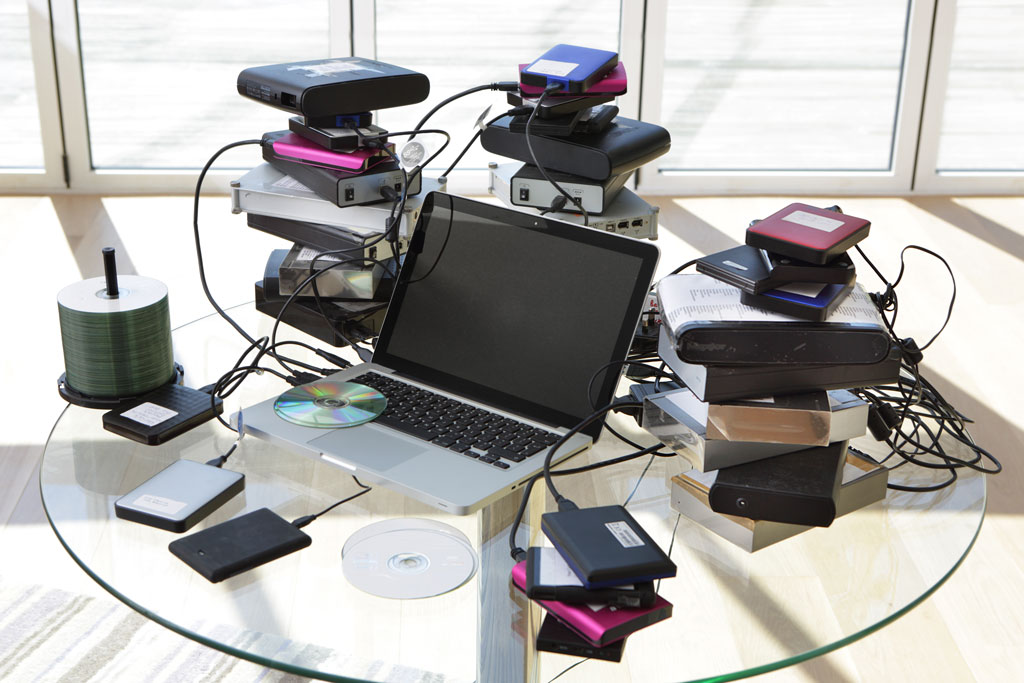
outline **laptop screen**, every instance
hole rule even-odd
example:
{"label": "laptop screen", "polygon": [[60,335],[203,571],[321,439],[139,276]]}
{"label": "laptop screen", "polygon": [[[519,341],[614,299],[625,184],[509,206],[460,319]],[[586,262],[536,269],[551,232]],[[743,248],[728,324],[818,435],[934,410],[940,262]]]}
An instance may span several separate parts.
{"label": "laptop screen", "polygon": [[[586,391],[592,376],[610,361],[626,358],[658,258],[658,250],[653,244],[441,193],[427,196],[375,350],[374,361],[412,378],[551,425],[569,427],[612,399],[620,369],[619,365],[598,375],[590,398]],[[603,422],[597,421],[584,432],[596,438]]]}

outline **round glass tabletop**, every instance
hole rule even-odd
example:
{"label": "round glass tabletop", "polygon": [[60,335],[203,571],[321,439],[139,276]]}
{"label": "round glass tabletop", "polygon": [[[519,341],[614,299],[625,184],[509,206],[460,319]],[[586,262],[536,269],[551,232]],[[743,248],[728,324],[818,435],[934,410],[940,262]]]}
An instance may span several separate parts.
{"label": "round glass tabletop", "polygon": [[[212,421],[159,446],[143,446],[103,430],[101,412],[69,405],[55,425],[45,448],[40,475],[42,498],[50,523],[65,548],[86,572],[122,602],[172,630],[234,656],[299,675],[328,680],[548,681],[582,658],[534,651],[533,643],[544,613],[511,587],[507,532],[520,496],[513,494],[477,514],[448,515],[375,484],[372,492],[336,508],[304,529],[314,540],[310,547],[219,583],[210,583],[167,551],[168,544],[180,535],[120,519],[114,515],[114,501],[179,458],[204,462],[226,451],[236,435]],[[674,511],[672,477],[689,468],[681,457],[644,459],[560,480],[559,489],[581,506],[629,503],[627,508],[678,565],[678,576],[660,581],[659,594],[673,604],[673,616],[628,636],[621,663],[588,659],[558,680],[684,681],[741,678],[797,663],[849,644],[900,617],[935,591],[962,562],[979,532],[985,509],[984,477],[964,470],[955,485],[929,494],[889,491],[886,500],[750,553]],[[430,598],[397,601],[365,593],[345,580],[340,551],[348,538],[374,521],[411,518],[438,521],[459,529],[473,543],[480,565],[473,578],[455,590]],[[245,489],[195,527],[195,531],[266,506],[288,521],[317,512],[361,489],[344,470],[247,436],[225,466],[245,475]],[[220,317],[209,316],[174,331],[174,348],[189,386],[207,384],[233,365],[245,343]],[[249,378],[226,402],[227,413],[285,391],[285,383],[267,375]],[[550,500],[538,485],[518,540],[542,545],[538,516]],[[595,447],[571,461],[574,466],[625,454],[629,448],[606,433]],[[230,312],[246,329],[268,334],[272,321],[245,305]],[[612,416],[616,428],[643,444],[654,443],[630,418]],[[890,472],[891,481],[929,482],[929,473],[904,467]],[[282,327],[281,336],[310,340]],[[869,451],[874,442],[863,438],[857,446]]]}

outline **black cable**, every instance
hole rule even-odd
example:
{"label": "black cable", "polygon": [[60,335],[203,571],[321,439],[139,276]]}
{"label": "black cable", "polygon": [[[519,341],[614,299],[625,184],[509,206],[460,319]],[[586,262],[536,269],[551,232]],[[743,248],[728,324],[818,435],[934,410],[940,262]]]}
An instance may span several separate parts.
{"label": "black cable", "polygon": [[[853,390],[883,416],[887,407],[890,411],[889,434],[884,440],[890,451],[879,461],[882,465],[895,456],[901,460],[889,470],[908,464],[931,470],[945,470],[950,474],[943,481],[928,485],[888,484],[889,488],[904,491],[921,492],[938,490],[953,483],[957,478],[957,470],[961,468],[971,469],[984,474],[998,474],[1003,467],[994,455],[976,444],[965,426],[969,420],[953,407],[922,374],[919,366],[923,351],[933,343],[948,325],[956,298],[956,280],[950,265],[942,256],[927,248],[911,244],[900,251],[900,269],[896,280],[890,283],[858,244],[855,249],[885,286],[884,292],[871,296],[891,337],[903,352],[901,371],[895,384]],[[899,308],[897,288],[906,272],[906,253],[910,250],[921,251],[939,260],[949,273],[952,289],[945,319],[941,327],[923,346],[919,346],[910,338],[900,338],[895,329]],[[944,441],[966,447],[972,455],[965,459],[948,453]],[[924,460],[921,456],[929,456],[938,460]],[[991,462],[991,466],[984,466],[983,461]]]}
{"label": "black cable", "polygon": [[569,671],[583,663],[587,661],[590,661],[591,657],[585,657],[574,663],[564,669],[558,674],[548,681],[548,683],[552,683],[559,678]]}
{"label": "black cable", "polygon": [[589,214],[584,207],[580,199],[571,195],[548,175],[544,167],[539,163],[531,142],[531,129],[533,121],[548,95],[562,88],[557,84],[551,84],[546,87],[528,118],[525,127],[525,140],[533,163],[539,170],[543,178],[551,184],[554,188],[580,211],[583,217],[583,226],[589,226]]}
{"label": "black cable", "polygon": [[[234,142],[221,148],[211,156],[202,169],[197,179],[194,197],[193,226],[197,260],[201,285],[206,297],[217,313],[226,321],[244,338],[252,345],[257,345],[256,340],[231,318],[215,300],[209,288],[206,277],[200,237],[198,220],[199,212],[199,201],[203,182],[209,170],[215,162],[224,152],[237,147],[256,144],[262,144],[260,140],[251,139]],[[278,355],[275,350],[270,355],[289,372],[295,372],[289,367],[288,362],[298,365],[303,365],[293,359]]]}
{"label": "black cable", "polygon": [[242,336],[251,344],[255,344],[255,340],[230,317],[216,302],[208,286],[206,278],[198,225],[199,205],[200,194],[203,181],[212,164],[225,152],[236,147],[261,144],[261,140],[250,139],[231,143],[219,149],[207,162],[202,169],[197,180],[194,199],[193,226],[200,280],[202,288],[208,300],[219,315],[224,319]]}
{"label": "black cable", "polygon": [[[316,278],[333,269],[355,261],[368,262],[383,266],[381,262],[375,259],[359,257],[336,262],[314,273],[297,286],[292,294],[286,299],[276,317],[270,334],[271,344],[269,348],[273,349],[276,345],[276,336],[278,328],[288,307],[305,287],[311,283],[314,283]],[[355,351],[359,354],[361,359],[366,360],[360,351],[367,351],[352,343],[341,331],[336,329],[336,331],[346,343],[350,344]],[[321,311],[325,316],[325,312]]]}
{"label": "black cable", "polygon": [[474,134],[455,159],[446,169],[442,176],[446,178],[465,155],[481,135],[484,128],[488,127],[498,120],[506,116],[515,115],[521,113],[526,113],[526,107],[519,107],[511,109],[496,116],[489,120],[476,130]]}
{"label": "black cable", "polygon": [[611,403],[595,411],[575,425],[564,434],[549,448],[545,458],[542,471],[546,485],[560,508],[564,505],[573,505],[571,501],[560,494],[554,484],[550,468],[554,456],[560,447],[567,443],[570,438],[596,420],[602,417],[608,412],[617,408],[628,407],[642,407],[642,403],[634,401],[612,401]]}
{"label": "black cable", "polygon": [[[509,543],[511,555],[517,562],[525,559],[525,550],[516,545],[516,535],[525,512],[533,486],[544,476],[545,472],[538,472],[529,479],[522,488],[523,492],[517,512],[510,529],[509,538]],[[639,451],[620,456],[596,463],[569,469],[555,471],[550,473],[551,476],[564,476],[582,473],[618,464],[639,458],[652,453],[664,445],[659,443]]]}
{"label": "black cable", "polygon": [[658,454],[656,453],[652,453],[650,458],[639,476],[635,485],[623,503],[624,508],[628,506],[650,468]]}
{"label": "black cable", "polygon": [[684,270],[696,264],[699,259],[694,259],[687,262],[678,267],[672,271],[669,275],[674,275],[678,274]]}
{"label": "black cable", "polygon": [[300,529],[306,526],[321,516],[332,510],[340,505],[355,499],[372,491],[373,489],[363,484],[353,475],[353,480],[363,489],[352,495],[338,501],[334,503],[318,513],[300,517],[290,523]]}
{"label": "black cable", "polygon": [[487,84],[478,85],[451,96],[434,106],[419,122],[413,129],[418,132],[435,113],[448,104],[460,98],[476,92],[485,90],[496,91],[516,91],[520,85],[516,82],[495,82]]}

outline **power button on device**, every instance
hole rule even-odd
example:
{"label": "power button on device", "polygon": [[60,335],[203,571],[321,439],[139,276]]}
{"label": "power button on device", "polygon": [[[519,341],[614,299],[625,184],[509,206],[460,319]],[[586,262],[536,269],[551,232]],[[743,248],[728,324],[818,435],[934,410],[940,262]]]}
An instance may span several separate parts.
{"label": "power button on device", "polygon": [[737,508],[741,510],[745,510],[748,506],[748,501],[744,498],[741,497],[736,499],[735,503]]}

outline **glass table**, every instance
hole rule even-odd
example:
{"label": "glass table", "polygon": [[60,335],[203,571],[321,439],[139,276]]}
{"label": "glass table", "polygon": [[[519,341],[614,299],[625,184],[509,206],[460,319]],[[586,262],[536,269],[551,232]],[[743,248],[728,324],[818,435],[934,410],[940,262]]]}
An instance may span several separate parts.
{"label": "glass table", "polygon": [[[381,487],[339,507],[304,529],[314,539],[311,547],[215,585],[208,582],[166,550],[179,535],[115,518],[114,501],[172,462],[182,458],[204,462],[226,451],[235,434],[212,421],[158,447],[140,445],[103,430],[100,412],[69,405],[55,424],[44,451],[40,477],[42,500],[54,532],[79,566],[114,596],[147,617],[187,637],[234,656],[294,674],[333,681],[392,680],[499,681],[550,680],[581,658],[536,652],[532,644],[544,614],[511,587],[507,532],[520,495],[513,494],[473,516],[451,516]],[[815,529],[750,554],[676,514],[670,506],[670,477],[688,468],[682,458],[644,459],[561,480],[560,489],[581,506],[629,501],[629,510],[678,565],[678,576],[661,582],[659,593],[675,606],[672,617],[629,636],[621,664],[589,660],[565,673],[559,681],[630,680],[657,681],[730,680],[788,666],[840,648],[899,618],[934,592],[961,564],[979,532],[985,509],[984,477],[964,470],[955,485],[933,493],[890,492],[886,500],[841,518],[827,529]],[[440,596],[416,600],[391,600],[364,593],[347,582],[342,571],[341,549],[349,536],[372,522],[396,518],[422,518],[458,527],[474,544],[480,565],[470,582]],[[226,466],[246,474],[245,490],[193,529],[197,530],[265,506],[289,520],[314,513],[360,489],[346,472],[247,436]],[[209,316],[174,331],[175,354],[191,387],[205,385],[233,365],[245,344],[218,316]],[[226,402],[226,413],[284,391],[287,385],[269,375],[251,377]],[[551,500],[538,484],[519,536],[520,543],[543,544],[538,517]],[[593,449],[571,460],[573,466],[625,454],[630,448],[606,434]],[[229,311],[248,331],[267,335],[271,321],[249,305]],[[629,417],[612,416],[616,428],[643,444],[654,443]],[[892,471],[891,482],[912,476],[916,484],[928,481],[928,473],[906,467]],[[283,325],[279,336],[311,341]],[[874,443],[864,438],[857,445],[868,451]]]}

